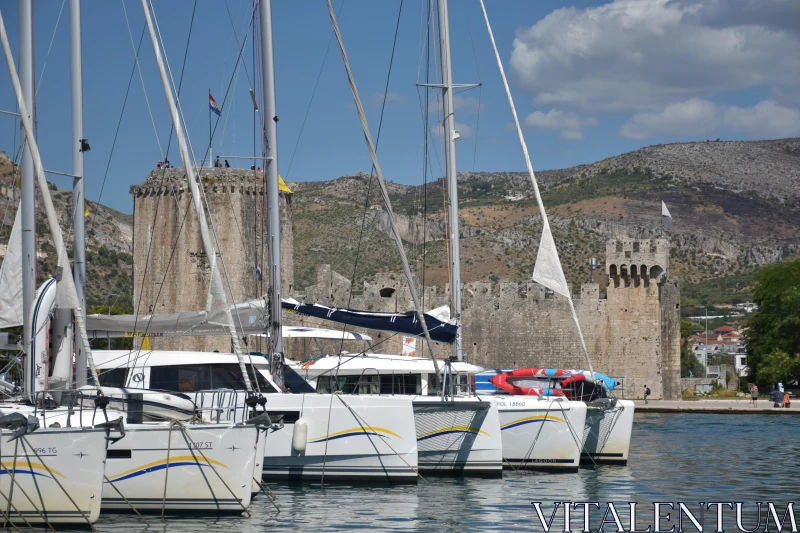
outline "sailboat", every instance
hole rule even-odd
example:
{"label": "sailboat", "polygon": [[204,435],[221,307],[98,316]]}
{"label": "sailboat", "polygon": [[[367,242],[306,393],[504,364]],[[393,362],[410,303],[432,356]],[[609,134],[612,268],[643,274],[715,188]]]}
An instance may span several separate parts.
{"label": "sailboat", "polygon": [[[364,397],[314,393],[312,389],[292,394],[283,379],[284,365],[282,353],[280,275],[270,275],[270,352],[267,358],[244,358],[238,343],[239,332],[234,326],[233,313],[239,314],[238,306],[229,306],[220,271],[216,265],[217,251],[210,236],[206,213],[201,200],[194,167],[157,44],[153,35],[154,49],[177,137],[205,253],[211,264],[211,278],[207,310],[190,313],[189,320],[230,336],[234,349],[232,354],[185,351],[181,352],[139,350],[107,352],[108,370],[119,370],[122,375],[115,376],[117,393],[124,401],[130,395],[155,386],[185,397],[197,406],[197,413],[205,418],[223,421],[241,421],[241,413],[257,407],[270,426],[269,445],[263,453],[262,470],[263,478],[317,481],[415,483],[417,479],[417,450],[410,399],[388,397],[373,402]],[[269,119],[264,121],[264,133],[269,142],[265,148],[270,240],[270,273],[280,272],[280,230],[277,163],[277,142],[275,102],[272,48],[271,2],[263,0],[259,4],[264,85],[264,112]],[[177,376],[181,371],[198,377],[180,382]],[[132,317],[119,316],[108,322],[125,323]],[[145,0],[142,5],[150,26],[150,17]],[[213,388],[216,380],[223,380],[226,385]],[[237,369],[235,378],[230,372],[232,366]]]}
{"label": "sailboat", "polygon": [[[1,406],[2,413],[26,414],[43,426],[64,428],[62,432],[98,433],[102,451],[98,481],[92,496],[99,514],[101,497],[105,509],[128,509],[134,505],[138,510],[228,512],[245,512],[253,492],[253,476],[259,454],[263,455],[264,439],[255,425],[162,423],[141,425],[131,416],[123,423],[123,414],[108,407],[108,398],[103,394],[86,335],[82,310],[66,257],[66,250],[44,176],[43,166],[29,120],[25,118],[24,124],[47,214],[53,240],[59,253],[60,279],[48,279],[37,293],[27,325],[32,331],[27,349],[25,395],[19,403]],[[78,344],[89,363],[93,385],[74,391],[48,389],[48,381],[59,368],[63,372],[71,370],[72,350],[56,350],[48,357],[47,336],[55,321],[50,317],[70,308],[74,310]],[[72,34],[73,71],[73,102],[80,99],[80,3],[71,1]],[[5,33],[4,47],[21,110],[24,104]],[[21,270],[14,275],[12,262],[7,272],[4,263],[3,281],[20,276],[24,287],[26,281]],[[76,257],[81,253],[84,243],[76,237]],[[139,397],[140,404],[147,403],[151,396]],[[80,108],[73,112],[73,120],[80,117]],[[74,128],[73,133],[81,137],[80,128]],[[83,213],[81,195],[78,213]],[[12,229],[12,247],[17,243]],[[55,377],[70,379],[69,373]],[[59,449],[54,446],[40,449]],[[48,368],[51,360],[53,371]]]}
{"label": "sailboat", "polygon": [[[571,432],[578,447],[581,462],[596,464],[626,464],[627,460],[633,421],[634,405],[631,401],[605,397],[594,397],[590,396],[587,403],[574,401],[565,402],[572,408],[585,411],[585,424],[571,423]],[[514,103],[483,0],[479,1],[500,74],[505,90],[535,196],[542,220],[542,232],[532,279],[564,298],[569,307],[589,370],[584,372],[570,371],[574,378],[565,378],[576,382],[578,374],[596,382],[601,375],[594,372],[578,318],[550,228],[547,214],[544,207],[524,136],[519,121]],[[541,394],[532,395],[510,395],[504,403],[510,406],[517,404],[533,405],[537,402],[553,404],[554,398],[559,400],[559,408],[565,406],[564,397]],[[519,423],[513,421],[505,423],[504,428],[512,431],[523,423],[521,418]],[[606,382],[606,386],[594,389],[601,393],[610,389],[610,382]],[[538,369],[518,369],[525,374],[536,374]],[[509,374],[503,372],[490,379],[501,381],[500,376]],[[549,369],[553,374],[560,370]]]}

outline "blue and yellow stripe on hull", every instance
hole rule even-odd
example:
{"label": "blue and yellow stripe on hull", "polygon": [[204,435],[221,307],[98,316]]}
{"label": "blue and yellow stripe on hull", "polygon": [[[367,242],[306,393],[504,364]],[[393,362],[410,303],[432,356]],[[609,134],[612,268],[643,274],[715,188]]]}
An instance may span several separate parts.
{"label": "blue and yellow stripe on hull", "polygon": [[553,422],[566,423],[564,419],[560,417],[549,415],[534,415],[527,417],[523,417],[501,425],[501,431],[524,425],[535,423]]}
{"label": "blue and yellow stripe on hull", "polygon": [[316,443],[335,440],[348,437],[359,436],[376,436],[386,438],[390,436],[402,439],[398,434],[385,428],[366,426],[361,426],[363,427],[352,428],[328,434],[324,436],[313,438],[308,440],[309,443]]}
{"label": "blue and yellow stripe on hull", "polygon": [[[150,473],[166,469],[167,467],[167,459],[162,459],[110,476],[106,482],[118,482],[133,478]],[[184,455],[169,458],[169,468],[182,467],[186,466],[195,467],[219,466],[228,469],[227,465],[213,459],[205,459],[191,455]]]}
{"label": "blue and yellow stripe on hull", "polygon": [[4,462],[0,463],[0,475],[9,475],[28,474],[34,476],[39,476],[53,479],[50,473],[66,478],[61,472],[37,462],[29,462],[24,458],[20,458],[15,462]]}
{"label": "blue and yellow stripe on hull", "polygon": [[448,426],[450,427],[441,428],[434,431],[422,434],[417,436],[417,441],[421,441],[444,435],[459,433],[468,433],[477,435],[478,434],[486,436],[490,435],[479,428],[471,426]]}

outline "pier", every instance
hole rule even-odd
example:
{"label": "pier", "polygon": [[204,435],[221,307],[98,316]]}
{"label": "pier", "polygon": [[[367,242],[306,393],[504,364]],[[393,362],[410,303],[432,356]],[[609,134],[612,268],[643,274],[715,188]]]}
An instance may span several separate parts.
{"label": "pier", "polygon": [[743,398],[736,400],[721,400],[671,401],[651,400],[646,405],[643,400],[634,400],[636,412],[667,413],[680,413],[684,412],[691,413],[729,414],[764,414],[787,415],[800,415],[800,400],[794,398],[790,408],[774,408],[772,402],[765,398],[759,398],[758,407],[754,407],[749,398]]}

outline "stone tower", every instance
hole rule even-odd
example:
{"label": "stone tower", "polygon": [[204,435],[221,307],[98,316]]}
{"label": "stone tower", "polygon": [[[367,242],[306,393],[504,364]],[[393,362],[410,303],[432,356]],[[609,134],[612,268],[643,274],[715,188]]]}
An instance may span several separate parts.
{"label": "stone tower", "polygon": [[609,278],[606,305],[609,331],[618,332],[609,336],[607,349],[602,364],[604,368],[621,375],[618,369],[624,369],[626,394],[631,397],[641,397],[645,385],[651,388],[654,398],[680,399],[680,287],[677,279],[669,279],[669,242],[665,239],[642,240],[620,239],[607,241],[606,250],[606,272]]}
{"label": "stone tower", "polygon": [[[133,290],[134,312],[140,315],[201,310],[205,309],[210,273],[209,263],[203,250],[197,221],[184,171],[179,168],[153,170],[142,185],[131,187],[130,192],[134,200],[134,247]],[[198,171],[206,201],[206,210],[211,216],[210,230],[216,234],[218,256],[223,264],[223,283],[228,290],[228,299],[232,303],[260,296],[268,291],[268,232],[265,205],[263,173],[229,168],[215,168]],[[290,195],[281,193],[281,241],[283,294],[290,295],[293,289],[293,264]],[[161,349],[230,351],[230,340],[226,337],[180,337],[176,338],[151,339],[151,347]],[[257,269],[259,264],[264,275],[258,280]]]}

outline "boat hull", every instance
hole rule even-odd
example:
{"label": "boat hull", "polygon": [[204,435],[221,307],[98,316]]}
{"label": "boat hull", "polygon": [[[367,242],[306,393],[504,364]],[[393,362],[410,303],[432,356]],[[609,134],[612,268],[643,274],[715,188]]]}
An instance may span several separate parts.
{"label": "boat hull", "polygon": [[627,465],[634,415],[634,403],[629,400],[614,400],[596,406],[589,403],[583,437],[583,452],[581,456],[581,464],[615,465]]}
{"label": "boat hull", "polygon": [[498,398],[498,402],[503,448],[503,459],[505,468],[513,469],[576,472],[580,464],[580,449],[586,418],[587,406],[582,402],[574,402],[561,399],[543,399],[527,396],[510,396]]}
{"label": "boat hull", "polygon": [[[0,454],[2,461],[0,472],[0,490],[4,496],[2,503],[4,511],[10,507],[9,518],[14,523],[84,524],[96,522],[101,510],[101,498],[106,452],[105,430],[73,428],[40,428],[35,431],[16,440],[12,440],[12,432],[7,430],[0,431]],[[13,506],[9,506],[6,497],[11,499]]]}
{"label": "boat hull", "polygon": [[259,430],[256,426],[223,424],[215,425],[186,425],[183,430],[175,425],[154,424],[126,425],[126,436],[109,446],[106,472],[107,480],[103,488],[103,510],[130,510],[129,501],[138,511],[195,512],[213,514],[243,512],[249,504],[254,490],[253,476],[258,448]]}
{"label": "boat hull", "polygon": [[502,442],[497,402],[490,398],[464,397],[454,397],[443,401],[440,397],[416,396],[413,401],[415,424],[417,438],[420,472],[426,475],[502,477]]}
{"label": "boat hull", "polygon": [[[284,428],[269,433],[263,468],[263,479],[311,482],[385,483],[392,484],[417,483],[418,453],[411,398],[328,394],[268,394],[266,409],[272,416],[283,415]],[[307,429],[304,449],[298,450],[292,443],[300,438],[295,438],[295,427],[299,418],[305,422]]]}

